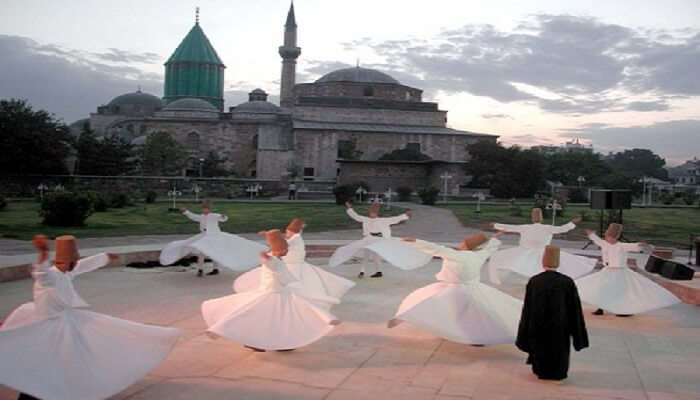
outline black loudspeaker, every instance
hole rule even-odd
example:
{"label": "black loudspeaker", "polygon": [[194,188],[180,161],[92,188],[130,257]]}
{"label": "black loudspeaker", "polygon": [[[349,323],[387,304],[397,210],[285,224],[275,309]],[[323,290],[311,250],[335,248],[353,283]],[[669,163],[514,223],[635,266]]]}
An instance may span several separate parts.
{"label": "black loudspeaker", "polygon": [[667,260],[651,255],[649,257],[645,266],[645,269],[647,272],[659,274],[661,270],[662,267],[666,261]]}
{"label": "black loudspeaker", "polygon": [[611,209],[617,210],[624,209],[631,209],[631,191],[627,190],[591,190],[590,209],[598,209],[602,210]]}
{"label": "black loudspeaker", "polygon": [[680,263],[674,262],[675,261],[666,260],[660,270],[660,275],[669,279],[674,280],[692,280],[694,275],[694,270]]}

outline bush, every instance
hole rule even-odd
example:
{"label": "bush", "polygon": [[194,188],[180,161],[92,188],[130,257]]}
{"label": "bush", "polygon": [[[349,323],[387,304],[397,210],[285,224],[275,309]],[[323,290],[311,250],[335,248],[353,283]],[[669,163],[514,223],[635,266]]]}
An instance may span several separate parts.
{"label": "bush", "polygon": [[434,186],[430,186],[422,189],[418,192],[419,197],[421,198],[422,204],[429,205],[434,205],[439,196],[440,190]]}
{"label": "bush", "polygon": [[398,200],[406,202],[411,200],[411,197],[413,190],[412,188],[405,186],[401,186],[397,188]]}
{"label": "bush", "polygon": [[55,192],[57,193],[45,194],[41,205],[40,214],[43,218],[43,223],[50,226],[83,226],[85,221],[93,213],[93,203],[89,195],[83,194],[76,194],[69,192]]}
{"label": "bush", "polygon": [[110,200],[109,206],[113,208],[122,208],[128,206],[133,205],[132,201],[128,194],[122,192],[118,192],[113,194]]}
{"label": "bush", "polygon": [[5,209],[7,205],[7,201],[3,195],[0,195],[0,210],[1,210]]}
{"label": "bush", "polygon": [[145,202],[150,204],[155,202],[157,197],[157,193],[153,191],[148,191],[146,194],[145,198]]}
{"label": "bush", "polygon": [[518,205],[513,204],[510,208],[510,215],[513,216],[522,216],[522,210],[520,206]]}
{"label": "bush", "polygon": [[335,195],[336,204],[340,205],[344,204],[354,198],[356,189],[357,189],[358,185],[350,184],[343,185],[339,185],[334,187],[333,191],[334,197]]}
{"label": "bush", "polygon": [[104,192],[93,191],[89,192],[86,192],[86,194],[91,200],[93,204],[93,212],[104,212],[108,209],[110,202],[108,194]]}
{"label": "bush", "polygon": [[[692,205],[697,201],[698,197],[695,192],[696,191],[690,190],[683,193],[682,198],[685,204],[688,205]],[[0,205],[0,209],[2,208]]]}

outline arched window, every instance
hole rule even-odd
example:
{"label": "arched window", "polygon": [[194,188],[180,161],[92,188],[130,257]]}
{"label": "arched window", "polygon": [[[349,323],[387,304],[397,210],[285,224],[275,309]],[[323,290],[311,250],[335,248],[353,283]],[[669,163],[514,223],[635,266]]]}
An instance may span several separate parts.
{"label": "arched window", "polygon": [[187,136],[186,141],[186,145],[187,149],[192,150],[199,150],[200,144],[200,137],[198,133],[194,132],[190,132]]}
{"label": "arched window", "polygon": [[251,141],[251,145],[252,149],[257,150],[258,148],[258,134],[254,135]]}

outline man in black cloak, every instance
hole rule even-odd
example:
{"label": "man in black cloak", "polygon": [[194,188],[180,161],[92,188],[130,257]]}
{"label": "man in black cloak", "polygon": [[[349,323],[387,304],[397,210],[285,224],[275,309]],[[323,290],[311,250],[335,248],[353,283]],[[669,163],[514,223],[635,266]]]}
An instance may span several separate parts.
{"label": "man in black cloak", "polygon": [[574,350],[579,351],[589,346],[583,313],[577,289],[573,280],[565,275],[559,273],[555,270],[559,265],[559,247],[547,246],[543,256],[543,272],[534,276],[528,281],[516,343],[519,349],[529,354],[527,363],[532,365],[532,369],[539,379],[561,380],[567,378],[571,345],[569,338],[573,338]]}

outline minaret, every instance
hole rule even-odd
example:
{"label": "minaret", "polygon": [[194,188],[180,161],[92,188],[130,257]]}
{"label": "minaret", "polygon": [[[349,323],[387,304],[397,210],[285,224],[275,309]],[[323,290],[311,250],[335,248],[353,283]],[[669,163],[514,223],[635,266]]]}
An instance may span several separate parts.
{"label": "minaret", "polygon": [[295,20],[293,1],[287,16],[285,25],[284,40],[284,45],[279,47],[279,53],[282,58],[282,66],[280,90],[280,103],[281,107],[288,108],[293,107],[294,103],[294,92],[296,69],[296,60],[301,53],[301,48],[297,46],[297,26]]}

